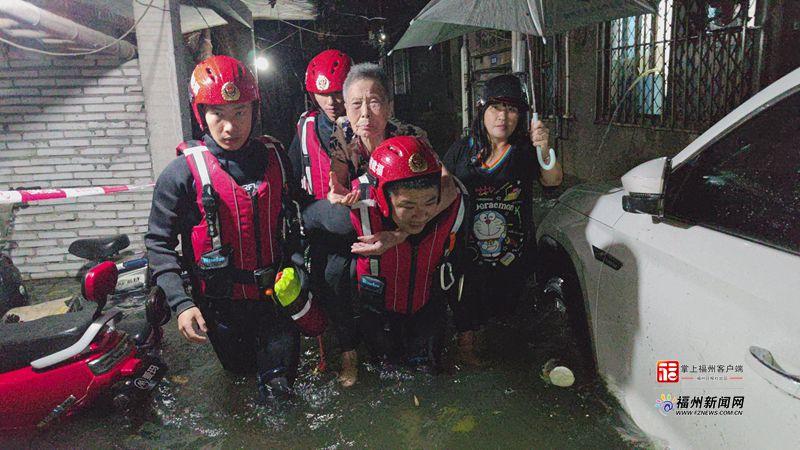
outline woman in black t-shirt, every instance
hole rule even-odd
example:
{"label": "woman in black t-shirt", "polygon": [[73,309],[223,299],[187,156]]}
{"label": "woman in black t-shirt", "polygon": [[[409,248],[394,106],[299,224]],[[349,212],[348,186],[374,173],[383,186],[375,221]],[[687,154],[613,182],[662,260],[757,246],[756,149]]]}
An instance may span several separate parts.
{"label": "woman in black t-shirt", "polygon": [[[469,135],[453,144],[443,159],[444,166],[466,186],[472,204],[471,213],[465,220],[469,230],[467,248],[463,266],[464,274],[463,286],[459,290],[459,301],[453,305],[455,323],[458,333],[459,356],[464,363],[475,365],[480,364],[474,353],[475,331],[491,316],[512,310],[519,297],[526,277],[532,270],[533,255],[535,248],[531,198],[533,183],[538,179],[545,186],[558,186],[562,181],[561,165],[557,162],[548,170],[542,170],[537,162],[535,145],[548,150],[548,131],[540,121],[533,123],[532,134],[528,133],[525,117],[528,107],[518,78],[511,75],[502,75],[487,81],[481,104],[475,116]],[[549,159],[545,155],[544,165],[549,165]]]}

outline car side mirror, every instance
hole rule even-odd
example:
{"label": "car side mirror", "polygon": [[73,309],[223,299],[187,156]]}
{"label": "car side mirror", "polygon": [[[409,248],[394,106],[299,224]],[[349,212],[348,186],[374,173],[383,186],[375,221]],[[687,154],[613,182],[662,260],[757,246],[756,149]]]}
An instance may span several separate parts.
{"label": "car side mirror", "polygon": [[102,310],[109,296],[115,291],[118,277],[118,270],[115,263],[110,261],[105,261],[95,266],[88,271],[84,277],[82,285],[82,293],[84,298],[97,304],[98,306],[98,313]]}
{"label": "car side mirror", "polygon": [[664,209],[664,194],[668,175],[671,169],[671,158],[663,157],[642,163],[621,177],[623,188],[628,194],[623,196],[621,203],[625,212],[652,215],[658,217],[663,217]]}

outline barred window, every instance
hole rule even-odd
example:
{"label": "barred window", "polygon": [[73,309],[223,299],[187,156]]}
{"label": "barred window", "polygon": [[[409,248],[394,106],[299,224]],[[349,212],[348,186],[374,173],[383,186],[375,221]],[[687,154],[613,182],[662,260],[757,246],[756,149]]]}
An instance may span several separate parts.
{"label": "barred window", "polygon": [[649,14],[610,21],[598,26],[597,121],[650,127],[699,131],[709,127],[757,91],[761,57],[759,46],[762,31],[756,8],[756,0],[660,0],[658,15]]}
{"label": "barred window", "polygon": [[410,77],[409,56],[406,49],[392,52],[391,58],[391,69],[393,85],[393,91],[395,95],[401,95],[408,94],[410,90]]}
{"label": "barred window", "polygon": [[539,38],[534,38],[529,42],[532,42],[531,51],[536,105],[537,111],[542,118],[554,116],[559,92],[558,91],[562,80],[558,79],[556,81],[559,85],[554,85],[554,52],[557,40],[553,38],[548,39],[546,43]]}
{"label": "barred window", "polygon": [[474,102],[480,98],[486,81],[496,76],[511,72],[511,32],[494,30],[480,30],[469,35],[468,42],[470,59],[469,57],[471,96]]}

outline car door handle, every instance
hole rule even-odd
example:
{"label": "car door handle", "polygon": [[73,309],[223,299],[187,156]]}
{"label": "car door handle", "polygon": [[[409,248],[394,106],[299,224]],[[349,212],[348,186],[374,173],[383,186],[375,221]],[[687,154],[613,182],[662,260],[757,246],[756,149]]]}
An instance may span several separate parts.
{"label": "car door handle", "polygon": [[748,363],[759,375],[777,388],[800,400],[800,376],[791,374],[785,371],[775,360],[771,352],[763,348],[756,346],[750,346],[747,359]]}
{"label": "car door handle", "polygon": [[623,266],[622,262],[617,259],[607,252],[593,245],[592,249],[595,259],[610,267],[615,270],[619,270]]}

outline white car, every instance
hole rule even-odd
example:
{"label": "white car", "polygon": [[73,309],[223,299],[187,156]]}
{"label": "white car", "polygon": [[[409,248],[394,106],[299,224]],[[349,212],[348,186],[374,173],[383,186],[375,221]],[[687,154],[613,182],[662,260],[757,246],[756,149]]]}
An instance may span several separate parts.
{"label": "white car", "polygon": [[795,70],[746,101],[673,158],[660,158],[641,164],[622,177],[622,188],[598,185],[581,185],[566,191],[537,230],[545,291],[562,302],[590,363],[640,428],[660,444],[675,448],[800,448],[800,69]]}

